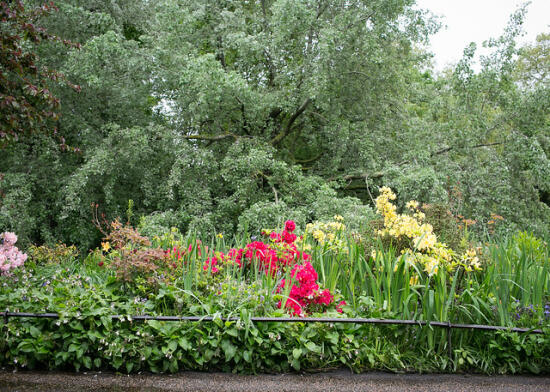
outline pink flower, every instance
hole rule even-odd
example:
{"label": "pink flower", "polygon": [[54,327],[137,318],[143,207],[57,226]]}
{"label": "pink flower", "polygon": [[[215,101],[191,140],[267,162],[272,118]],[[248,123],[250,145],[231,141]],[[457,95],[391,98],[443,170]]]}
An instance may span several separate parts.
{"label": "pink flower", "polygon": [[2,237],[4,241],[4,245],[7,246],[13,245],[17,242],[18,238],[16,234],[11,232],[4,232],[0,237]]}
{"label": "pink flower", "polygon": [[333,296],[332,295],[328,289],[324,289],[320,294],[315,300],[315,303],[325,305],[327,306],[331,304],[334,300]]}
{"label": "pink flower", "polygon": [[302,252],[297,252],[298,258],[299,260],[300,258],[305,261],[309,261],[311,260],[311,256],[309,254]]}
{"label": "pink flower", "polygon": [[14,233],[8,232],[0,234],[2,241],[0,244],[0,272],[4,273],[8,273],[9,270],[22,266],[27,259],[27,255],[19,250],[14,244],[17,242],[17,237]]}

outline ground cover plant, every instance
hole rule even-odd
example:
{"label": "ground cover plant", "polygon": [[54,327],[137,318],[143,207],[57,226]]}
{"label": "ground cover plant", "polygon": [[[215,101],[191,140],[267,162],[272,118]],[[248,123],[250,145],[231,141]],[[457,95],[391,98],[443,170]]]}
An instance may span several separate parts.
{"label": "ground cover plant", "polygon": [[[375,203],[380,219],[367,224],[362,232],[349,230],[342,216],[335,216],[332,221],[310,223],[301,229],[290,219],[278,229],[264,229],[258,238],[227,238],[220,233],[208,243],[189,233],[183,236],[176,228],[148,239],[135,228],[116,220],[105,227],[102,245],[80,258],[74,256],[74,249],[64,246],[31,248],[26,262],[19,249],[13,249],[17,237],[12,233],[3,233],[2,259],[10,263],[0,278],[0,309],[21,312],[59,312],[60,319],[8,319],[0,326],[2,366],[27,368],[114,369],[126,372],[140,371],[171,372],[186,369],[249,372],[327,369],[346,366],[356,371],[387,369],[397,371],[470,371],[490,373],[550,372],[550,260],[547,242],[525,232],[494,242],[479,244],[463,235],[461,249],[452,249],[439,240],[420,203],[411,200],[400,214],[393,202],[395,195],[388,187],[381,188]],[[505,331],[453,330],[451,342],[447,330],[428,327],[385,326],[331,323],[251,323],[251,316],[289,317],[380,318],[496,325],[544,330],[543,334],[521,334]],[[147,321],[132,321],[131,315],[211,316],[215,320],[202,323]],[[112,314],[123,315],[122,321],[110,319]]]}

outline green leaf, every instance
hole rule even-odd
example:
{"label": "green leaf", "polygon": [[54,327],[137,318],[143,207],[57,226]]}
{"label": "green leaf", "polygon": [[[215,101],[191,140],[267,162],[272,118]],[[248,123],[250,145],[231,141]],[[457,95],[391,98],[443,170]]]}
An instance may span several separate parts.
{"label": "green leaf", "polygon": [[211,360],[214,354],[214,351],[210,349],[206,349],[208,350],[205,350],[204,355],[202,358],[197,359],[197,362],[201,361],[201,363],[207,362]]}
{"label": "green leaf", "polygon": [[300,358],[300,357],[302,354],[302,350],[298,348],[294,348],[296,349],[293,349],[293,358],[296,359]]}
{"label": "green leaf", "polygon": [[188,341],[185,337],[181,337],[178,341],[179,346],[184,350],[190,350],[191,348],[191,346]]}
{"label": "green leaf", "polygon": [[168,349],[173,352],[177,349],[178,343],[177,341],[173,340],[171,340],[168,344]]}
{"label": "green leaf", "polygon": [[176,373],[178,370],[178,363],[176,359],[174,357],[170,362],[168,369],[171,373]]}
{"label": "green leaf", "polygon": [[90,357],[89,356],[85,356],[82,358],[82,362],[85,368],[90,369],[92,368],[92,361]]}
{"label": "green leaf", "polygon": [[31,326],[30,329],[30,333],[33,338],[36,338],[41,335],[41,331],[37,328],[35,326]]}
{"label": "green leaf", "polygon": [[312,342],[307,342],[305,346],[309,351],[319,353],[321,352],[321,347]]}
{"label": "green leaf", "polygon": [[338,342],[339,335],[337,331],[333,331],[331,332],[330,332],[325,335],[328,340],[334,345],[336,345]]}
{"label": "green leaf", "polygon": [[221,341],[221,346],[224,352],[226,362],[230,361],[235,355],[236,351],[237,351],[237,347],[232,344],[229,340],[225,339]]}

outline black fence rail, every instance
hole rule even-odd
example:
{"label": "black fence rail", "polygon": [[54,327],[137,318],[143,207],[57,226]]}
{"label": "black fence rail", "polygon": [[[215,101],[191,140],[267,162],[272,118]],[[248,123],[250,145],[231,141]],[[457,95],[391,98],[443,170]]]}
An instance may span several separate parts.
{"label": "black fence rail", "polygon": [[[415,326],[422,326],[445,328],[449,330],[454,329],[464,329],[494,331],[506,331],[518,333],[539,334],[544,334],[543,330],[539,329],[471,324],[459,324],[448,322],[413,320],[380,319],[368,318],[329,318],[299,317],[250,317],[250,321],[256,323],[276,322],[301,323],[335,323],[358,324],[396,325]],[[117,321],[146,321],[151,320],[171,322],[212,322],[216,320],[227,321],[238,321],[242,319],[235,317],[190,316],[161,316],[139,315],[109,315],[111,319]],[[37,318],[56,319],[63,318],[57,313],[38,313],[10,312],[0,312],[0,318],[2,318],[7,322],[9,318]],[[65,318],[79,318],[75,316]]]}

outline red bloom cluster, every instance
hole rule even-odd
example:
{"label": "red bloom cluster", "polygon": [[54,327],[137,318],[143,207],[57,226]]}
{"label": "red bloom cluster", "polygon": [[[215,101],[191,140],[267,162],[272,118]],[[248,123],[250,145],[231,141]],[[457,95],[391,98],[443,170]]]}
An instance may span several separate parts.
{"label": "red bloom cluster", "polygon": [[248,244],[244,252],[246,258],[249,264],[257,260],[260,264],[260,268],[266,271],[266,273],[270,272],[275,273],[278,269],[278,261],[277,252],[269,246],[269,245],[259,241],[255,241]]}
{"label": "red bloom cluster", "polygon": [[[293,232],[296,227],[295,223],[289,220],[285,224],[285,228],[281,233],[273,232],[269,235],[270,243],[259,241],[250,242],[244,249],[230,249],[223,261],[228,262],[232,261],[236,263],[241,267],[251,265],[256,262],[266,274],[270,273],[274,275],[280,270],[292,265],[301,260],[306,261],[310,259],[309,255],[298,251],[295,242],[297,238]],[[207,260],[207,265],[211,265],[212,261]]]}
{"label": "red bloom cluster", "polygon": [[223,262],[225,257],[224,253],[219,252],[219,257],[215,256],[211,257],[212,258],[207,258],[203,267],[203,270],[206,271],[210,270],[212,274],[216,274],[219,270],[217,266],[218,265],[218,261]]}
{"label": "red bloom cluster", "polygon": [[[273,232],[268,235],[264,233],[269,239],[267,242],[255,241],[247,244],[245,248],[232,248],[225,254],[221,252],[213,252],[213,255],[204,261],[203,270],[215,274],[219,272],[221,264],[235,263],[241,268],[255,264],[267,274],[275,275],[279,272],[283,272],[287,267],[292,268],[291,273],[290,291],[285,306],[293,315],[300,316],[316,311],[323,311],[334,304],[334,297],[328,289],[321,290],[317,283],[318,275],[310,262],[310,255],[297,250],[295,242],[298,237],[294,233],[296,226],[294,221],[285,221],[285,228],[281,233]],[[189,249],[181,251],[177,248],[170,249],[165,251],[167,255],[179,259],[192,253],[192,248],[190,244]],[[285,286],[285,280],[283,279],[276,292],[283,293]],[[346,304],[342,300],[336,307],[337,312],[343,313],[341,307]],[[197,240],[197,255],[201,256],[200,242]],[[206,255],[212,254],[206,246],[204,250]],[[280,300],[278,307],[283,306]]]}
{"label": "red bloom cluster", "polygon": [[294,221],[290,220],[289,220],[285,222],[285,230],[289,232],[293,232],[295,230],[296,226]]}
{"label": "red bloom cluster", "polygon": [[[318,275],[310,262],[307,261],[302,264],[295,265],[291,273],[293,281],[285,307],[292,311],[293,315],[298,316],[302,316],[311,311],[315,305],[319,305],[323,307],[327,307],[334,303],[334,298],[328,289],[320,291],[317,282]],[[278,289],[278,293],[282,291],[286,283],[284,279]],[[278,305],[279,309],[282,305],[281,300]]]}
{"label": "red bloom cluster", "polygon": [[[180,260],[185,253],[186,253],[184,249],[184,251],[181,251],[179,247],[174,246],[172,249],[163,250],[167,258],[168,257],[172,257],[178,260]],[[191,249],[191,244],[190,247]]]}

